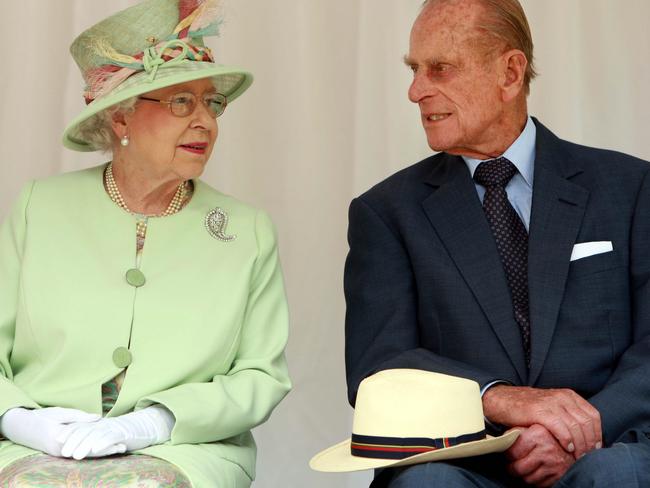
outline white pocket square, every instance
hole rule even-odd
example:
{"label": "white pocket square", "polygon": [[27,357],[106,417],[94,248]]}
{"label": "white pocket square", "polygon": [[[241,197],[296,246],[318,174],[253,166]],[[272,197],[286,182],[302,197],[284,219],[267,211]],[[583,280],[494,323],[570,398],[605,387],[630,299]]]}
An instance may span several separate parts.
{"label": "white pocket square", "polygon": [[613,251],[613,246],[611,241],[595,241],[591,242],[587,242],[575,244],[571,256],[570,261],[573,261],[588,257],[593,255],[605,253]]}

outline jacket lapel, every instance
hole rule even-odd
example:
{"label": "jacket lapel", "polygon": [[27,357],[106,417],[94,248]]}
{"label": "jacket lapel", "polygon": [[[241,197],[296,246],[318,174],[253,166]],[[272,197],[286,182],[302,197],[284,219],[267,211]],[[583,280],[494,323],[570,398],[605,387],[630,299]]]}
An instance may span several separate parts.
{"label": "jacket lapel", "polygon": [[422,203],[424,210],[434,229],[471,290],[507,353],[522,382],[526,383],[527,371],[519,328],[514,320],[512,304],[506,279],[497,249],[470,174],[462,158],[448,155],[440,155],[444,159],[429,177],[426,182],[437,189]]}
{"label": "jacket lapel", "polygon": [[528,384],[533,385],[539,376],[551,343],[564,293],[572,249],[579,231],[589,194],[585,188],[569,181],[571,177],[582,172],[582,168],[561,146],[561,141],[536,120],[537,129],[536,153],[529,241],[528,273],[531,332],[531,365]]}

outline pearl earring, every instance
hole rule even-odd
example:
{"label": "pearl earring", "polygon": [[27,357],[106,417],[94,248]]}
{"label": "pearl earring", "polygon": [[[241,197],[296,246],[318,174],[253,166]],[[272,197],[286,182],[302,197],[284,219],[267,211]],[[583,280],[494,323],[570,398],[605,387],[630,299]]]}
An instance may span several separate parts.
{"label": "pearl earring", "polygon": [[130,142],[128,135],[125,135],[121,138],[120,143],[123,147],[124,147],[128,146]]}

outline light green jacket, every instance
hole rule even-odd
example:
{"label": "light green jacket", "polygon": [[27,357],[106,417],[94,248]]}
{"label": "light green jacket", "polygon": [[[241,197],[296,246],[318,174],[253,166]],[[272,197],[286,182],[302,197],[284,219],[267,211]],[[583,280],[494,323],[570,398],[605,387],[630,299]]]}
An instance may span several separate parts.
{"label": "light green jacket", "polygon": [[[253,479],[256,451],[250,429],[265,421],[290,388],[284,353],[288,332],[288,315],[273,226],[267,216],[195,180],[195,193],[186,208],[172,216],[150,219],[140,267],[147,280],[139,289],[127,284],[124,273],[135,266],[135,218],[115,205],[103,189],[103,166],[29,183],[0,230],[0,415],[12,407],[63,406],[99,414],[102,410],[101,385],[122,372],[113,362],[114,350],[128,346],[133,357],[117,402],[108,415],[116,416],[157,403],[166,406],[177,419],[169,442],[139,452],[168,460],[182,469],[196,487],[233,487],[223,466],[238,465]],[[205,227],[205,216],[218,206],[230,217],[224,234],[237,236],[229,243],[212,237]],[[0,468],[36,451],[0,440]]]}

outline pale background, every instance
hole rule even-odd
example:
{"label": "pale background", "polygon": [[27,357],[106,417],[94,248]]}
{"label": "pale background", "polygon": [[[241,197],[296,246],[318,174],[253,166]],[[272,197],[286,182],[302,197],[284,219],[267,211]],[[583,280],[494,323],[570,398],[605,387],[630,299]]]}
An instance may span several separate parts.
{"label": "pale background", "polygon": [[[406,97],[410,74],[400,61],[408,48],[408,33],[421,0],[224,0],[226,21],[221,40],[210,42],[220,63],[244,66],[257,75],[254,86],[219,119],[221,134],[204,180],[224,191],[270,211],[279,230],[281,252],[292,315],[290,344],[287,351],[295,389],[256,434],[260,447],[257,488],[314,487],[365,487],[370,474],[332,475],[310,472],[307,462],[314,453],[349,436],[351,413],[346,401],[343,358],[343,318],[342,270],[346,252],[347,206],[351,198],[392,173],[430,154],[420,125],[417,108]],[[529,110],[562,137],[588,145],[613,148],[650,160],[650,2],[646,0],[522,0],[532,27],[540,76],[533,85]],[[82,80],[66,49],[77,33],[104,17],[137,2],[133,0],[22,0],[18,2],[2,0],[3,60],[0,81],[0,219],[27,179],[90,166],[105,160],[101,154],[79,154],[63,149],[59,141],[65,125],[82,107]]]}

